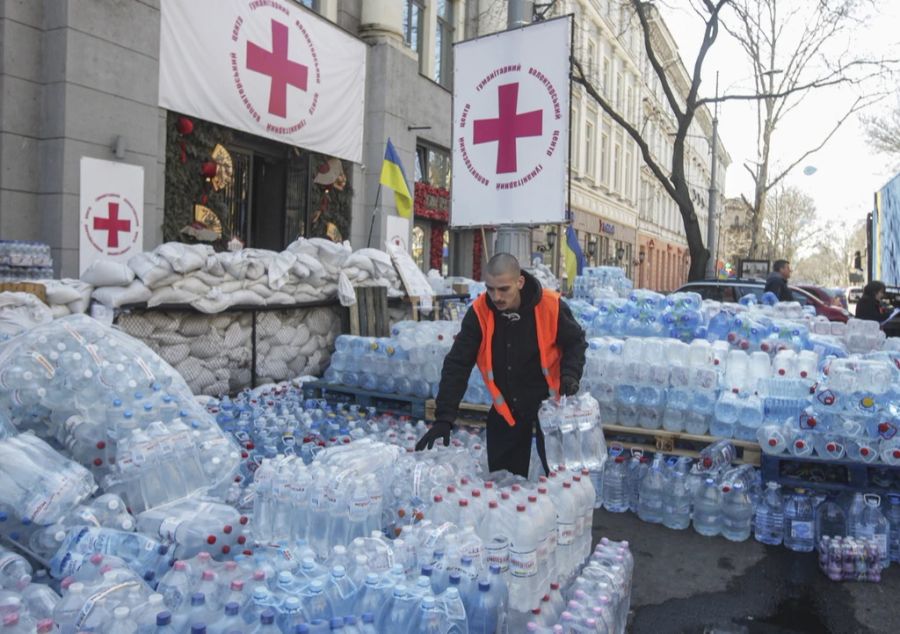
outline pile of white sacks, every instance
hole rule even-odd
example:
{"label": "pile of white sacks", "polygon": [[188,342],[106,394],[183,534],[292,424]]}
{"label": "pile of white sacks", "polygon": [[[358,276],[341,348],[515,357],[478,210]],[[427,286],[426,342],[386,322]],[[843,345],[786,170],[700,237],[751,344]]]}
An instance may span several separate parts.
{"label": "pile of white sacks", "polygon": [[[139,339],[178,371],[195,394],[219,395],[225,393],[233,393],[251,385],[252,341],[252,315],[248,312],[228,312],[213,316],[174,311],[139,311],[122,313],[117,322],[118,328]],[[340,316],[336,307],[328,306],[301,310],[267,311],[257,313],[256,335],[257,345],[257,384],[276,382],[304,375],[320,375],[329,361],[334,339],[340,332]]]}
{"label": "pile of white sacks", "polygon": [[253,249],[216,253],[207,245],[190,245],[171,242],[131,258],[126,265],[107,260],[99,260],[83,273],[81,280],[94,286],[93,300],[110,308],[145,303],[150,307],[165,305],[189,306],[203,313],[214,314],[235,306],[271,306],[296,304],[328,299],[336,296],[339,283],[355,286],[386,286],[390,295],[402,295],[401,282],[388,254],[376,249],[363,249],[353,252],[348,243],[338,244],[319,238],[300,238],[281,252]]}

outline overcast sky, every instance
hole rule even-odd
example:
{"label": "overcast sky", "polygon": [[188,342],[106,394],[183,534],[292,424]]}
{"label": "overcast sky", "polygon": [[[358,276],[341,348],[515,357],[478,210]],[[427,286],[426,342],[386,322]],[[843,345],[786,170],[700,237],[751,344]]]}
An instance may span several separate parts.
{"label": "overcast sky", "polygon": [[[800,165],[787,179],[787,184],[797,186],[814,198],[820,218],[824,220],[854,222],[865,217],[872,205],[873,193],[884,185],[897,170],[897,161],[874,152],[867,144],[861,121],[855,117],[847,121],[823,149]],[[816,146],[846,110],[860,91],[852,86],[813,92],[799,108],[785,118],[777,132],[777,141],[772,156],[773,164],[787,166],[806,150]],[[752,200],[753,182],[743,164],[752,164],[756,156],[756,117],[753,102],[730,102],[722,104],[719,115],[720,136],[733,161],[727,172],[726,196],[737,196],[743,193]],[[701,96],[714,94],[716,71],[719,71],[720,93],[747,92],[748,87],[752,88],[752,75],[746,56],[733,38],[722,30],[705,63]],[[900,1],[875,0],[877,7],[862,26],[856,29],[851,40],[840,44],[882,56],[900,58]],[[692,68],[702,34],[703,22],[688,6],[688,0],[670,0],[663,13],[688,69]],[[898,100],[892,97],[877,107],[882,111],[897,106]],[[805,166],[815,166],[816,172],[809,176],[802,174]],[[812,0],[792,0],[796,2],[812,4]]]}

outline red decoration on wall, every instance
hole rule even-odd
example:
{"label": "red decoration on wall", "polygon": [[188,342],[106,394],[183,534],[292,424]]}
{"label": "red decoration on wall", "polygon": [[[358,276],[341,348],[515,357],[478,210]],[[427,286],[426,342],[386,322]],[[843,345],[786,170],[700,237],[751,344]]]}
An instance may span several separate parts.
{"label": "red decoration on wall", "polygon": [[472,278],[477,281],[481,281],[481,273],[483,254],[482,256],[483,244],[482,235],[480,231],[475,231],[473,238],[473,259]]}
{"label": "red decoration on wall", "polygon": [[215,176],[217,171],[217,166],[215,162],[211,161],[207,161],[202,164],[201,169],[201,174],[206,178],[211,178]]}
{"label": "red decoration on wall", "polygon": [[434,221],[431,226],[431,241],[429,267],[436,270],[441,271],[443,255],[443,235],[446,228],[446,223]]}
{"label": "red decoration on wall", "polygon": [[420,217],[445,223],[449,222],[449,208],[450,194],[449,190],[423,182],[416,182],[414,186],[414,215]]}
{"label": "red decoration on wall", "polygon": [[[193,133],[194,127],[193,121],[187,117],[181,115],[176,122],[176,129],[180,136],[185,137]],[[187,162],[186,144],[183,138],[179,141],[180,151],[180,160],[182,164]]]}

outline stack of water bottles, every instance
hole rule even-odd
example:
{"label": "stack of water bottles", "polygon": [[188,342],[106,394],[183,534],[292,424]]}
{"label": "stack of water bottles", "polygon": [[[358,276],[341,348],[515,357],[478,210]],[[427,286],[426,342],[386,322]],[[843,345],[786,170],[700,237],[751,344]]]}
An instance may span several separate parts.
{"label": "stack of water bottles", "polygon": [[229,484],[240,460],[236,445],[193,398],[182,378],[143,344],[84,315],[73,315],[35,328],[3,344],[0,353],[0,417],[5,417],[20,431],[30,430],[57,446],[90,471],[106,491],[120,494],[135,512],[184,497],[196,491]]}
{"label": "stack of water bottles", "polygon": [[623,298],[609,290],[595,292],[591,302],[595,308],[594,312],[582,311],[580,320],[589,336],[619,336],[670,337],[689,342],[696,337],[705,338],[706,331],[701,297],[695,293],[675,293],[668,296],[644,289],[635,289]]}
{"label": "stack of water bottles", "polygon": [[809,405],[800,411],[780,412],[788,415],[760,427],[757,438],[763,450],[774,455],[786,453],[799,457],[815,457],[825,460],[849,460],[868,463],[882,462],[889,465],[900,465],[900,438],[896,435],[900,426],[900,397],[894,387],[900,373],[894,360],[896,353],[885,352],[844,359],[830,359],[825,366],[823,375],[816,385]]}
{"label": "stack of water bottles", "polygon": [[[423,398],[436,397],[444,360],[460,327],[459,321],[403,321],[393,325],[391,337],[377,338],[342,335],[337,338],[330,366],[323,376],[324,381],[381,393],[407,395]],[[470,403],[491,403],[490,398],[479,372],[473,370],[464,400]]]}
{"label": "stack of water bottles", "polygon": [[55,630],[52,618],[55,607],[61,597],[45,583],[32,582],[32,577],[35,573],[30,563],[20,555],[0,546],[0,609],[3,615],[3,631],[26,632],[50,632]]}
{"label": "stack of water bottles", "polygon": [[10,282],[48,279],[53,278],[52,257],[49,245],[37,242],[10,240],[0,240],[0,282]]}
{"label": "stack of water bottles", "polygon": [[620,267],[602,266],[598,267],[585,267],[580,275],[575,278],[573,286],[573,294],[576,299],[592,302],[597,298],[606,296],[608,291],[620,296],[626,295],[633,287],[633,282],[626,277],[624,269]]}
{"label": "stack of water bottles", "polygon": [[681,530],[693,525],[695,531],[706,536],[721,535],[732,541],[744,541],[750,536],[755,503],[760,494],[760,476],[758,470],[749,465],[730,466],[735,456],[733,444],[724,440],[712,444],[702,451],[696,463],[685,457],[665,459],[662,453],[655,454],[652,462],[638,450],[629,455],[618,445],[612,445],[603,480],[603,508],[611,512],[635,512],[640,519],[652,523],[660,523],[672,529]]}
{"label": "stack of water bottles", "polygon": [[562,466],[577,470],[586,469],[595,491],[594,508],[600,508],[602,501],[602,476],[607,454],[606,444],[601,422],[600,403],[589,393],[583,392],[573,397],[564,397],[558,401],[551,399],[544,401],[538,413],[539,423],[544,436],[545,451],[548,464],[551,469],[557,469]]}

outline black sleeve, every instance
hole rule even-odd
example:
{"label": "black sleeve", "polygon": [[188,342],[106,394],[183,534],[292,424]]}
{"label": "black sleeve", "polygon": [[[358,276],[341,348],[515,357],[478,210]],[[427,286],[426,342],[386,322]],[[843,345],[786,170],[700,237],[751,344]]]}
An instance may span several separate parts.
{"label": "black sleeve", "polygon": [[471,370],[475,364],[482,339],[481,328],[474,310],[470,307],[463,319],[460,330],[450,350],[444,360],[436,403],[435,420],[453,422],[457,418],[459,405],[466,391]]}
{"label": "black sleeve", "polygon": [[574,317],[565,301],[560,300],[560,307],[558,321],[557,344],[562,352],[560,375],[573,378],[577,381],[581,381],[585,360],[585,352],[587,348],[585,333]]}
{"label": "black sleeve", "polygon": [[884,316],[876,299],[864,297],[857,303],[856,310],[856,318],[861,319],[883,322]]}

